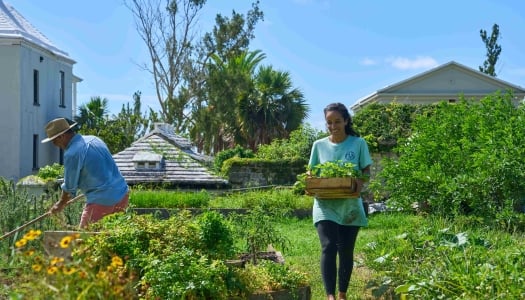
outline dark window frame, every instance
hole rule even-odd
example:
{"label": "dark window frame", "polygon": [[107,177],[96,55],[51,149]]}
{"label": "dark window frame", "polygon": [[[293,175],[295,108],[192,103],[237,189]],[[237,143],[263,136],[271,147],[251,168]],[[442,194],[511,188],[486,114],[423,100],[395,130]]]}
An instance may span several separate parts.
{"label": "dark window frame", "polygon": [[66,107],[65,102],[65,73],[64,71],[60,71],[60,75],[59,79],[60,81],[59,94],[59,107],[65,108]]}
{"label": "dark window frame", "polygon": [[37,134],[33,134],[33,142],[32,140],[33,145],[32,162],[32,169],[34,170],[38,170],[39,168],[38,163],[39,145],[39,135]]}
{"label": "dark window frame", "polygon": [[39,98],[39,71],[36,69],[34,69],[33,72],[33,104],[34,106],[38,106],[40,105]]}

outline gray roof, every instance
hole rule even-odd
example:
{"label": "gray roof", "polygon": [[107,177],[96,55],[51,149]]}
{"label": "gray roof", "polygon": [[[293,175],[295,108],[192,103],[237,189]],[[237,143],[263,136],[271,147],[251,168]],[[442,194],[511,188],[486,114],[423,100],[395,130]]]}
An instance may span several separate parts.
{"label": "gray roof", "polygon": [[16,10],[9,4],[1,0],[0,1],[0,39],[5,39],[22,40],[31,44],[49,51],[55,55],[70,59],[67,53],[61,50],[57,47],[43,34],[39,31],[31,24]]}
{"label": "gray roof", "polygon": [[[131,146],[120,152],[113,155],[114,159],[122,174],[130,185],[148,183],[162,183],[180,187],[224,187],[229,184],[227,180],[211,173],[208,168],[214,160],[211,157],[200,154],[192,150],[192,145],[190,141],[175,134],[173,127],[167,124],[155,124],[155,129],[138,140],[134,142]],[[138,171],[132,158],[143,157],[157,157],[162,154],[161,168],[157,169],[153,168],[149,169],[140,168]],[[145,155],[145,153],[150,153],[150,155]]]}

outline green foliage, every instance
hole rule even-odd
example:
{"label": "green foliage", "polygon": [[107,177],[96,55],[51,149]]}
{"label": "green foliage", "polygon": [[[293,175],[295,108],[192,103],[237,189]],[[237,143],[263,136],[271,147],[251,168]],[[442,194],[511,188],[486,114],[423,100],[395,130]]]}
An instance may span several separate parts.
{"label": "green foliage", "polygon": [[[379,293],[390,288],[398,295],[411,299],[520,299],[524,296],[521,283],[524,279],[522,270],[525,266],[524,238],[519,234],[508,234],[484,225],[474,218],[466,222],[463,217],[455,219],[436,217],[418,217],[398,214],[375,215],[371,220],[372,228],[368,229],[375,232],[374,238],[369,240],[363,248],[366,265],[375,271],[375,276],[370,281],[370,285],[376,286],[375,292]],[[385,295],[376,294],[377,299]]]}
{"label": "green foliage", "polygon": [[218,172],[222,170],[224,162],[227,160],[235,157],[240,158],[253,158],[255,155],[253,151],[249,149],[246,149],[238,145],[235,148],[222,151],[218,153],[215,157],[214,165],[214,169]]}
{"label": "green foliage", "polygon": [[312,203],[312,197],[300,196],[295,195],[291,189],[287,188],[273,188],[265,191],[258,190],[240,191],[217,196],[210,200],[210,207],[223,208],[244,208],[248,209],[256,207],[262,207],[265,209],[278,209],[282,211],[283,215],[294,209],[311,209]]}
{"label": "green foliage", "polygon": [[398,144],[398,140],[409,137],[412,131],[411,124],[417,116],[424,114],[427,110],[431,109],[431,106],[425,105],[416,105],[402,104],[394,101],[386,104],[373,103],[358,111],[352,118],[354,126],[367,142],[371,152],[386,152],[390,151]]}
{"label": "green foliage", "polygon": [[145,134],[148,129],[151,129],[153,123],[159,120],[157,114],[150,109],[149,113],[142,113],[141,106],[140,92],[135,92],[133,96],[133,108],[129,104],[123,105],[121,110],[118,114],[111,117],[108,114],[108,101],[106,98],[102,99],[99,97],[92,97],[88,103],[80,107],[78,116],[75,116],[75,120],[79,125],[79,133],[85,135],[94,135],[100,137],[107,145],[111,153],[116,153],[121,151],[128,147],[137,139]]}
{"label": "green foliage", "polygon": [[488,38],[487,33],[484,29],[480,30],[480,36],[485,45],[487,51],[486,56],[486,60],[484,61],[483,66],[479,66],[479,71],[494,77],[496,77],[495,66],[498,60],[502,50],[500,45],[497,42],[499,35],[499,24],[494,24],[492,28],[492,32]]}
{"label": "green foliage", "polygon": [[135,207],[150,208],[155,208],[159,207],[166,208],[198,208],[207,207],[212,196],[208,191],[202,190],[198,192],[186,191],[153,190],[142,190],[133,188],[130,197],[130,204]]}
{"label": "green foliage", "polygon": [[281,159],[287,159],[308,158],[310,155],[311,148],[314,141],[326,136],[327,134],[316,129],[307,124],[301,126],[296,130],[292,131],[287,139],[275,139],[269,144],[260,144],[255,155],[256,158],[271,160],[278,158]]}
{"label": "green foliage", "polygon": [[63,177],[64,169],[63,165],[57,164],[59,163],[53,163],[55,164],[45,166],[40,168],[38,171],[37,176],[40,178],[47,180],[47,179],[54,180]]}
{"label": "green foliage", "polygon": [[238,216],[236,220],[237,222],[239,235],[244,242],[244,248],[251,258],[253,264],[257,264],[257,253],[262,252],[267,250],[269,244],[284,250],[288,245],[289,242],[278,229],[274,226],[273,221],[278,215],[263,209],[262,207],[254,207],[246,215]]}
{"label": "green foliage", "polygon": [[435,106],[434,111],[420,117],[414,122],[412,135],[403,141],[398,148],[399,159],[386,161],[383,171],[378,174],[376,184],[371,186],[375,192],[385,191],[390,197],[388,204],[393,207],[408,209],[415,203],[425,206],[430,212],[445,216],[455,216],[465,214],[472,214],[494,220],[499,224],[498,216],[503,212],[523,206],[525,190],[525,150],[522,146],[525,142],[525,110],[521,107],[517,108],[512,105],[512,94],[493,94],[478,102],[463,100],[453,106],[443,102]]}
{"label": "green foliage", "polygon": [[234,254],[233,243],[234,245],[233,234],[233,229],[230,223],[226,221],[222,215],[216,211],[205,211],[197,217],[196,221],[200,228],[200,239],[206,248],[212,258],[226,258],[230,257]]}
{"label": "green foliage", "polygon": [[346,177],[361,177],[362,175],[360,170],[356,169],[356,167],[353,163],[349,162],[344,162],[340,160],[333,162],[331,161],[316,165],[308,168],[309,173],[313,176],[321,178]]}
{"label": "green foliage", "polygon": [[349,162],[344,162],[340,160],[332,162],[327,162],[313,166],[313,167],[308,166],[306,172],[297,175],[297,180],[294,184],[293,189],[294,193],[300,195],[304,194],[306,186],[306,179],[308,176],[312,176],[320,178],[324,178],[351,177],[364,179],[368,180],[368,176],[364,175],[361,170],[356,169],[356,167],[353,163]]}

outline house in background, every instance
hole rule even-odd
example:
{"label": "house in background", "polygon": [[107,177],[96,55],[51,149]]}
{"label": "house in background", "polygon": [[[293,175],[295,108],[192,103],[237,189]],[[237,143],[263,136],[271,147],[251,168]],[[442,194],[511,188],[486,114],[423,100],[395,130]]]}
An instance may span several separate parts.
{"label": "house in background", "polygon": [[76,109],[76,84],[82,80],[73,74],[73,66],[76,62],[69,57],[67,53],[57,47],[43,34],[35,28],[9,4],[0,0],[0,104],[2,108],[0,112],[0,154],[2,158],[0,162],[0,177],[16,181],[22,177],[35,173],[42,166],[62,161],[62,152],[50,143],[40,144],[41,140],[46,137],[44,127],[49,120],[59,117],[72,118]]}
{"label": "house in background", "polygon": [[517,105],[522,102],[525,96],[525,89],[519,86],[512,84],[465,66],[453,61],[447,63],[402,81],[379,90],[366,97],[359,99],[355,104],[350,107],[354,113],[371,103],[387,104],[393,101],[404,104],[429,104],[441,101],[446,101],[453,103],[459,100],[461,94],[467,99],[480,99],[497,91],[505,92],[511,90],[514,94],[513,103]]}
{"label": "house in background", "polygon": [[175,134],[175,128],[169,124],[157,123],[154,129],[144,136],[136,141],[129,147],[122,151],[113,155],[115,162],[129,185],[144,184],[152,184],[170,188],[209,189],[222,189],[228,187],[228,181],[211,173],[209,169],[214,160],[211,157],[197,153],[193,150],[193,146],[190,141]]}

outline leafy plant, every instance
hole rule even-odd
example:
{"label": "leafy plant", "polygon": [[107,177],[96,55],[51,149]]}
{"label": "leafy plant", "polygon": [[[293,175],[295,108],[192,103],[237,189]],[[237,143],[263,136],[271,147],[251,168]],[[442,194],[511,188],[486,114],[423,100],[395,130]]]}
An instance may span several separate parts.
{"label": "leafy plant", "polygon": [[442,102],[434,106],[434,110],[426,115],[416,119],[413,125],[412,135],[401,143],[397,150],[399,154],[398,159],[386,160],[384,169],[375,177],[380,184],[372,185],[374,192],[387,192],[389,196],[388,205],[400,209],[411,210],[414,203],[427,207],[427,212],[444,216],[475,215],[494,221],[494,225],[514,228],[508,221],[505,211],[515,211],[523,208],[525,189],[525,151],[522,146],[525,142],[525,110],[523,106],[515,107],[512,103],[513,95],[496,93],[488,96],[480,101],[470,101],[463,98],[454,105]]}
{"label": "leafy plant", "polygon": [[346,177],[361,177],[362,173],[360,170],[356,169],[354,164],[350,162],[344,162],[340,160],[333,162],[331,161],[316,165],[312,167],[308,167],[307,173],[313,176],[321,178]]}
{"label": "leafy plant", "polygon": [[64,169],[63,165],[57,164],[59,163],[53,163],[55,164],[45,166],[40,168],[38,171],[37,176],[43,179],[46,179],[55,180],[59,178],[63,177]]}
{"label": "leafy plant", "polygon": [[306,178],[310,176],[321,178],[329,178],[352,177],[367,180],[369,179],[368,175],[363,174],[361,170],[356,169],[354,164],[350,162],[345,162],[340,160],[332,162],[331,161],[316,165],[312,167],[308,166],[306,172],[297,175],[297,181],[294,183],[293,190],[295,194],[304,194],[306,186]]}
{"label": "leafy plant", "polygon": [[217,172],[221,172],[223,165],[224,161],[228,160],[228,159],[236,157],[241,158],[253,158],[255,155],[252,150],[248,149],[246,149],[238,145],[235,148],[226,150],[220,152],[215,156],[214,165],[214,170]]}
{"label": "leafy plant", "polygon": [[265,251],[268,247],[270,245],[284,249],[288,246],[288,241],[276,228],[273,224],[273,222],[276,216],[264,211],[261,207],[255,207],[246,214],[245,215],[237,216],[236,220],[238,224],[238,233],[240,237],[244,242],[244,248],[249,255],[253,264],[257,264],[258,253]]}
{"label": "leafy plant", "polygon": [[269,144],[260,144],[254,157],[264,159],[273,160],[277,158],[282,159],[293,159],[309,157],[311,148],[314,141],[327,135],[327,133],[319,131],[307,124],[305,124],[298,129],[291,132],[289,138],[285,139],[275,139]]}

